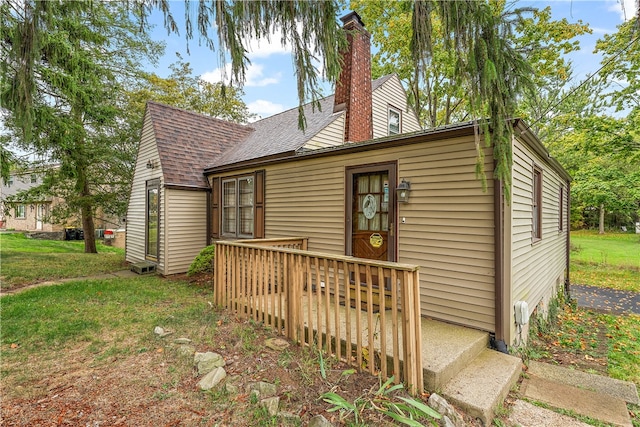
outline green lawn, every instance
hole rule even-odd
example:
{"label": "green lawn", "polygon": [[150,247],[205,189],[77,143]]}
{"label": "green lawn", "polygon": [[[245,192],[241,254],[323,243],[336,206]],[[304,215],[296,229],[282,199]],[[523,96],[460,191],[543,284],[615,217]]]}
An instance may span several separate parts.
{"label": "green lawn", "polygon": [[79,280],[55,286],[38,287],[18,294],[2,297],[2,336],[1,340],[3,357],[9,357],[16,352],[5,352],[13,345],[22,349],[21,353],[52,351],[63,348],[67,342],[90,342],[95,352],[103,351],[108,347],[114,347],[109,351],[138,351],[136,341],[147,339],[157,324],[180,334],[192,333],[193,328],[211,328],[215,326],[211,307],[203,296],[211,291],[190,287],[186,282],[165,280],[156,276],[141,276],[137,278],[97,280]]}
{"label": "green lawn", "polygon": [[124,250],[108,246],[98,243],[98,254],[84,254],[84,241],[62,241],[27,239],[23,233],[1,233],[0,238],[1,268],[0,279],[3,289],[27,285],[44,281],[66,278],[82,277],[121,270],[126,268],[124,261]]}
{"label": "green lawn", "polygon": [[571,282],[575,284],[584,284],[640,292],[640,235],[624,233],[611,233],[600,235],[595,231],[581,230],[571,232]]}

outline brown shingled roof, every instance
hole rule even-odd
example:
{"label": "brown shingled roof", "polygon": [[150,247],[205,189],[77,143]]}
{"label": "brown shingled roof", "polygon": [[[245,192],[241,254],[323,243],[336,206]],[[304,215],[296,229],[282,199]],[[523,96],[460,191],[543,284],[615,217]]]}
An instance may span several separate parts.
{"label": "brown shingled roof", "polygon": [[175,185],[199,188],[207,188],[208,184],[203,174],[204,167],[216,159],[225,151],[239,142],[246,139],[254,130],[250,127],[183,110],[154,102],[148,102],[146,114],[150,116],[166,185]]}

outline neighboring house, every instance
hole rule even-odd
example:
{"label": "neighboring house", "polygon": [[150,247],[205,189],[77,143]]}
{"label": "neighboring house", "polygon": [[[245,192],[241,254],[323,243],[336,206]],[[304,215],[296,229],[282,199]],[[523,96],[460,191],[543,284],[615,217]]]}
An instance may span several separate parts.
{"label": "neighboring house", "polygon": [[42,171],[34,170],[30,170],[20,173],[12,173],[9,178],[8,182],[3,182],[0,191],[0,228],[4,228],[21,231],[33,231],[54,232],[63,231],[63,225],[50,223],[49,217],[52,207],[58,202],[53,198],[46,198],[35,200],[21,200],[18,202],[6,202],[7,197],[14,196],[19,192],[28,190],[42,183],[43,175]]}
{"label": "neighboring house", "polygon": [[[308,250],[420,265],[421,315],[492,332],[498,345],[513,344],[526,337],[526,325],[516,325],[516,308],[526,315],[535,308],[545,311],[550,298],[568,281],[569,176],[522,121],[514,120],[512,198],[507,204],[498,181],[492,181],[493,156],[490,148],[485,149],[485,168],[490,188],[484,190],[475,172],[477,154],[474,122],[421,131],[397,76],[386,76],[370,84],[369,37],[356,13],[342,19],[349,30],[350,47],[335,95],[322,100],[322,111],[313,113],[306,106],[307,131],[297,130],[297,110],[290,110],[247,126],[236,125],[151,103],[147,108],[128,214],[127,261],[155,260],[162,275],[183,272],[201,248],[217,239],[308,237]],[[408,186],[409,201],[400,202],[395,191]]]}

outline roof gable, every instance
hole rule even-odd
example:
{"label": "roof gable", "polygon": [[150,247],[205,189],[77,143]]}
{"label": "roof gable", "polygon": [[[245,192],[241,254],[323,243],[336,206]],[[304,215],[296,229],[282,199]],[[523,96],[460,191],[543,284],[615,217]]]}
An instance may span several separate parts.
{"label": "roof gable", "polygon": [[203,174],[204,167],[231,147],[246,139],[254,131],[250,127],[183,110],[154,102],[147,102],[146,114],[151,120],[165,184],[201,188],[207,188],[208,184]]}
{"label": "roof gable", "polygon": [[[206,168],[210,169],[222,166],[270,156],[292,154],[302,149],[308,141],[334,121],[338,119],[345,112],[333,113],[334,96],[332,95],[320,100],[321,108],[314,110],[310,103],[303,106],[306,123],[305,131],[300,130],[298,126],[298,109],[294,108],[255,122],[250,125],[256,131],[245,140],[239,143],[224,154],[208,164]],[[372,90],[374,91],[395,75],[391,74],[372,81]],[[337,145],[344,143],[344,137]]]}

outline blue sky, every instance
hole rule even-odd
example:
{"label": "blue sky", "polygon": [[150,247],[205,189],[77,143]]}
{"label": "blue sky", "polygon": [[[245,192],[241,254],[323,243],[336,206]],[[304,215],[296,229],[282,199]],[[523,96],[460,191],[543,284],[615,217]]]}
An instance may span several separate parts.
{"label": "blue sky", "polygon": [[[248,71],[244,99],[251,112],[266,117],[298,105],[294,75],[294,70],[290,52],[281,46],[276,35],[274,44],[261,41],[252,43],[249,55],[252,63]],[[541,9],[550,5],[554,19],[566,18],[570,22],[582,21],[592,28],[593,34],[580,37],[581,50],[570,55],[573,65],[575,78],[581,80],[588,74],[594,73],[600,66],[600,57],[593,52],[597,40],[605,34],[616,32],[616,26],[633,17],[635,9],[635,0],[571,0],[541,1],[517,0],[515,6],[531,6]],[[182,27],[180,36],[173,34],[169,36],[164,28],[161,13],[155,12],[149,20],[157,26],[151,33],[152,39],[165,41],[166,45],[165,55],[161,58],[157,67],[148,67],[148,71],[152,71],[164,78],[170,74],[169,65],[177,60],[176,52],[180,53],[184,60],[190,63],[195,73],[212,82],[220,80],[221,72],[219,60],[219,52],[213,52],[204,46],[199,46],[197,39],[189,42],[189,55]],[[183,2],[173,0],[172,8],[174,16],[180,25],[181,19],[184,15]],[[327,85],[326,90],[328,96],[332,90]]]}

